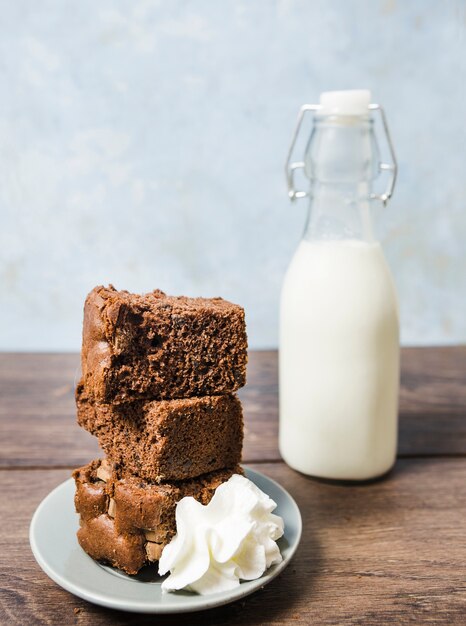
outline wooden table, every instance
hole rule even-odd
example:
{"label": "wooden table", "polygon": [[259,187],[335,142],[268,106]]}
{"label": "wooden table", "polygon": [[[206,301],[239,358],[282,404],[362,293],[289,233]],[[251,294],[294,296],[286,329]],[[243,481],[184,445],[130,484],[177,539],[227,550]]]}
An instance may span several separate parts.
{"label": "wooden table", "polygon": [[69,477],[71,469],[99,455],[94,439],[75,425],[73,387],[78,364],[77,354],[0,354],[0,624],[6,624],[223,624],[466,624],[466,348],[403,349],[399,457],[393,472],[383,481],[362,485],[340,485],[311,480],[289,469],[281,460],[277,448],[277,359],[275,351],[251,353],[247,386],[241,393],[246,419],[245,463],[277,480],[293,495],[301,509],[304,523],[303,541],[293,561],[278,579],[256,594],[226,607],[186,616],[140,616],[100,608],[74,597],[56,585],[37,567],[28,544],[28,524],[38,503],[54,487]]}

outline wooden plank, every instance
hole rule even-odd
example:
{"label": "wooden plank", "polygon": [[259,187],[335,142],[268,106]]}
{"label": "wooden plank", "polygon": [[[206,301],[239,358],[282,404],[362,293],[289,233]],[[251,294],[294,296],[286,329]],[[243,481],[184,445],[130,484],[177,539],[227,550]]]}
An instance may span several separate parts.
{"label": "wooden plank", "polygon": [[74,354],[0,354],[0,439],[2,443],[0,450],[0,466],[76,466],[81,465],[98,456],[98,447],[94,438],[76,425],[74,398],[74,387],[79,375],[79,356]]}
{"label": "wooden plank", "polygon": [[[0,466],[78,466],[97,456],[98,450],[95,439],[76,426],[73,390],[79,366],[79,357],[73,354],[0,354]],[[466,347],[449,348],[412,348],[402,350],[402,384],[400,398],[400,454],[409,456],[422,455],[466,455]],[[244,406],[246,430],[244,462],[275,461],[280,459],[277,443],[278,413],[277,353],[273,351],[251,352],[248,373],[248,385],[239,392]]]}
{"label": "wooden plank", "polygon": [[401,370],[399,455],[446,455],[451,454],[466,455],[466,346],[435,348],[407,348],[402,350]]}
{"label": "wooden plank", "polygon": [[388,479],[381,482],[357,486],[342,486],[308,479],[294,472],[281,463],[265,464],[255,467],[279,482],[290,491],[300,506],[304,522],[302,543],[292,563],[278,579],[252,596],[229,606],[197,614],[158,618],[116,612],[96,607],[78,599],[56,586],[35,564],[28,543],[28,525],[35,507],[51,489],[69,476],[67,470],[0,470],[0,624],[151,624],[204,625],[285,624],[362,624],[366,625],[395,624],[464,624],[466,605],[465,565],[466,561],[466,459],[411,459],[400,460]]}

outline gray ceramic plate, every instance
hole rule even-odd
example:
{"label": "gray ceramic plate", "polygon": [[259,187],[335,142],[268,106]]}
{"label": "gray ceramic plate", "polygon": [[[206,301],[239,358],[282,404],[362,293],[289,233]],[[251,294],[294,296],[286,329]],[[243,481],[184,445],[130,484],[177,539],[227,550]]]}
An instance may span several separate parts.
{"label": "gray ceramic plate", "polygon": [[30,529],[30,542],[33,553],[39,565],[49,577],[66,590],[81,598],[99,605],[116,609],[144,613],[178,613],[202,610],[226,604],[248,595],[267,584],[287,566],[297,548],[301,536],[302,524],[300,512],[293,498],[276,482],[258,472],[246,468],[246,476],[277,503],[276,513],[284,518],[285,534],[278,542],[283,558],[281,563],[271,567],[260,579],[242,582],[235,590],[203,596],[188,592],[162,593],[161,586],[162,579],[156,575],[156,567],[147,567],[134,577],[127,576],[123,572],[97,563],[82,550],[77,542],[78,517],[74,509],[74,481],[70,479],[58,486],[41,502],[32,519]]}

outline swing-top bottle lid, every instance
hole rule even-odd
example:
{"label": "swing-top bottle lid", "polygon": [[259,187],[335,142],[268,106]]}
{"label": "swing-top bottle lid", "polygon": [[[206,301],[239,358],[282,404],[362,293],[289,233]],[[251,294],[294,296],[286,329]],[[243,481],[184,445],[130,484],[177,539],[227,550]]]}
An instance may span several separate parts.
{"label": "swing-top bottle lid", "polygon": [[[371,92],[367,90],[347,90],[339,91],[323,92],[320,97],[320,104],[304,104],[301,108],[288,152],[286,163],[286,173],[288,189],[288,194],[291,200],[308,197],[310,195],[308,191],[295,189],[295,173],[299,170],[305,170],[306,176],[312,180],[312,173],[307,166],[306,159],[302,157],[298,160],[293,160],[294,151],[304,118],[307,113],[313,114],[317,117],[324,116],[335,116],[329,120],[331,124],[325,124],[325,118],[322,126],[331,128],[334,121],[341,126],[353,126],[369,118],[371,113],[377,112],[380,117],[391,159],[387,162],[380,162],[378,167],[379,171],[388,171],[390,175],[385,192],[371,195],[370,200],[379,199],[385,205],[392,195],[397,175],[397,164],[393,146],[390,135],[384,109],[378,104],[371,103]],[[371,134],[374,128],[370,128]]]}
{"label": "swing-top bottle lid", "polygon": [[371,99],[371,94],[370,90],[360,89],[358,90],[347,90],[322,92],[320,96],[320,110],[316,113],[319,115],[346,115],[350,116],[367,114]]}

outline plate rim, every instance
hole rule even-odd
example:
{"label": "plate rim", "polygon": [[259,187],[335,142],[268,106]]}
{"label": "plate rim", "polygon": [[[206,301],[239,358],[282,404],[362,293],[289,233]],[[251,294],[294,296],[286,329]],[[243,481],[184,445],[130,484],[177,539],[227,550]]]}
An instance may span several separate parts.
{"label": "plate rim", "polygon": [[295,526],[296,539],[289,547],[289,554],[279,563],[268,569],[260,578],[250,581],[245,581],[225,596],[225,592],[202,596],[196,594],[192,597],[202,598],[202,602],[191,606],[188,602],[183,604],[161,605],[156,600],[152,605],[142,606],[138,600],[121,599],[117,596],[111,597],[98,591],[90,592],[78,586],[55,570],[43,556],[36,540],[36,527],[43,512],[57,491],[66,490],[67,486],[74,481],[71,477],[54,487],[41,501],[35,510],[29,526],[29,541],[32,553],[38,564],[45,574],[58,585],[70,593],[84,600],[103,607],[135,613],[154,614],[171,614],[196,612],[229,604],[247,596],[262,588],[278,576],[288,565],[294,556],[302,538],[302,517],[297,503],[288,491],[275,480],[263,473],[244,465],[246,476],[255,483],[253,476],[257,476],[273,484],[276,489],[284,494],[293,511],[293,522]]}

